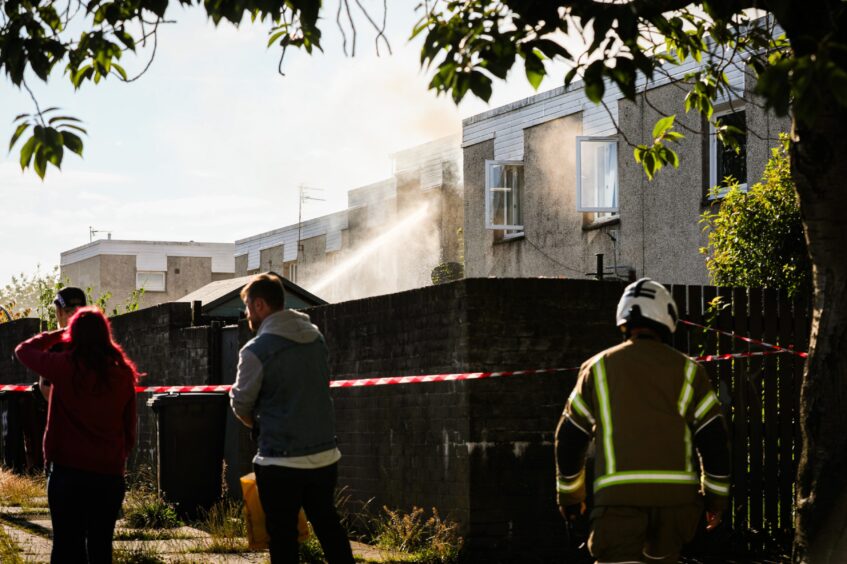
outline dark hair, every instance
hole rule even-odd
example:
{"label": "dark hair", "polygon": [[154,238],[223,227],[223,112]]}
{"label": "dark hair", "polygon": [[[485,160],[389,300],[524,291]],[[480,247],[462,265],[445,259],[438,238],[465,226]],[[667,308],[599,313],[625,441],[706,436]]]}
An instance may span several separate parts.
{"label": "dark hair", "polygon": [[267,273],[263,273],[255,276],[245,285],[241,292],[241,297],[245,302],[248,298],[252,299],[259,298],[263,299],[270,308],[274,310],[280,310],[284,308],[285,304],[285,292],[282,280],[278,275]]}
{"label": "dark hair", "polygon": [[137,382],[139,374],[136,366],[119,345],[113,340],[110,323],[102,311],[95,307],[82,307],[77,310],[71,318],[65,333],[65,338],[74,360],[98,374],[98,383],[107,383],[108,370],[110,366],[117,366],[122,367],[130,371],[134,382]]}
{"label": "dark hair", "polygon": [[82,307],[86,305],[86,297],[85,293],[82,289],[75,287],[67,286],[60,289],[57,293],[53,302],[55,306],[61,308],[66,311],[74,309],[78,307]]}

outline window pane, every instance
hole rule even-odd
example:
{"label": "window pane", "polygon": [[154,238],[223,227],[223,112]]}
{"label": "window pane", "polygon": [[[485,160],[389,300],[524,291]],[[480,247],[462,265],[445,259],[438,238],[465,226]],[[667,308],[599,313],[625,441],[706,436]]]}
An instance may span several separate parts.
{"label": "window pane", "polygon": [[616,211],[618,186],[617,171],[617,145],[615,141],[599,140],[580,140],[580,199],[578,206],[578,211]]}
{"label": "window pane", "polygon": [[717,142],[716,181],[718,185],[725,185],[725,179],[730,176],[742,184],[747,183],[746,162],[746,114],[743,110],[720,117],[721,124],[736,127],[744,133],[736,137],[740,149],[737,154],[730,146]]}
{"label": "window pane", "polygon": [[491,164],[489,168],[489,177],[488,196],[490,204],[488,222],[490,228],[498,228],[522,226],[522,217],[521,204],[523,188],[523,167],[519,165]]}
{"label": "window pane", "polygon": [[143,289],[148,292],[165,291],[165,273],[159,272],[138,272],[136,276],[136,289]]}

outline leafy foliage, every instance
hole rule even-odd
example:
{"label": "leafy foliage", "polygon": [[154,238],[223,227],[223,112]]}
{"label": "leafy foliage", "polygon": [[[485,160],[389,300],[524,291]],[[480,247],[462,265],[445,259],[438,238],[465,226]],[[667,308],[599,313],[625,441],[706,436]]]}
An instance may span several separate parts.
{"label": "leafy foliage", "polygon": [[736,182],[721,200],[717,211],[704,211],[701,221],[708,229],[708,246],[701,249],[702,254],[708,254],[707,265],[716,284],[735,286],[760,286],[786,289],[790,295],[811,291],[811,266],[803,230],[799,204],[794,183],[791,177],[787,135],[782,134],[780,145],[772,150],[772,156],[766,166],[761,182],[755,184],[745,193]]}
{"label": "leafy foliage", "polygon": [[[435,68],[430,88],[450,94],[457,103],[470,92],[486,101],[490,97],[493,78],[503,79],[518,60],[523,59],[531,85],[536,86],[546,74],[545,61],[556,59],[572,66],[563,83],[570,88],[581,77],[586,98],[600,104],[610,84],[616,86],[626,99],[635,100],[639,80],[653,81],[674,76],[674,68],[692,59],[699,63],[698,68],[683,73],[679,84],[687,89],[682,110],[698,112],[714,125],[719,142],[734,147],[739,131],[714,122],[714,101],[733,97],[727,73],[735,54],[742,53],[758,78],[756,92],[778,115],[787,115],[790,101],[795,117],[802,120],[814,116],[830,92],[836,92],[837,103],[847,108],[847,59],[840,55],[847,50],[844,32],[838,27],[846,12],[843,2],[814,1],[815,9],[830,15],[829,21],[835,29],[804,38],[804,45],[790,43],[785,34],[775,33],[774,22],[786,29],[797,29],[797,19],[809,20],[809,6],[782,0],[756,3],[756,7],[771,13],[766,19],[747,12],[749,1],[699,2],[647,0],[636,2],[612,2],[560,0],[549,2],[457,0],[437,3],[417,25],[412,35],[424,35],[421,63]],[[635,157],[650,179],[665,165],[678,166],[679,158],[669,145],[683,136],[672,130],[672,116],[660,119],[651,144],[634,146]],[[565,49],[567,35],[581,36],[588,46],[586,52],[574,53]]]}
{"label": "leafy foliage", "polygon": [[12,276],[11,280],[0,292],[0,302],[11,314],[14,319],[34,315],[42,320],[42,324],[45,329],[51,329],[56,327],[56,316],[51,303],[55,296],[55,292],[63,286],[59,279],[59,269],[57,265],[50,270],[43,273],[39,267],[33,275],[22,274]]}
{"label": "leafy foliage", "polygon": [[[126,82],[133,81],[121,63],[124,54],[146,48],[155,55],[156,34],[160,25],[167,23],[166,14],[173,5],[191,7],[194,3],[190,0],[92,0],[84,3],[79,0],[6,0],[0,3],[0,69],[15,86],[25,88],[32,94],[26,83],[29,72],[44,82],[59,68],[76,90],[88,83],[98,84],[109,77]],[[284,52],[288,47],[304,48],[309,54],[320,47],[321,32],[317,25],[321,2],[317,0],[232,0],[227,2],[211,1],[200,3],[215,25],[224,20],[238,24],[246,17],[271,23],[269,45],[278,44]],[[49,164],[61,168],[65,149],[82,156],[84,145],[78,133],[86,133],[76,117],[52,115],[56,108],[41,110],[36,102],[36,113],[17,116],[9,146],[10,150],[29,132],[20,149],[20,163],[23,170],[32,166],[38,176],[44,178]]]}

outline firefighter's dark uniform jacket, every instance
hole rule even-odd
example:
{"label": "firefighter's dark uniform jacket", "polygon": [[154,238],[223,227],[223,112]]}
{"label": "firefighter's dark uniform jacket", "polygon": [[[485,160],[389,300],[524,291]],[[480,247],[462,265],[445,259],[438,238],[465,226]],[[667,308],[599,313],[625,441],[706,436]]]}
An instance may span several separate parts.
{"label": "firefighter's dark uniform jacket", "polygon": [[[600,353],[583,364],[577,383],[567,402],[556,433],[557,487],[559,505],[566,506],[581,502],[585,497],[585,453],[591,438],[596,440],[593,484],[594,506],[668,506],[696,502],[703,491],[709,511],[718,511],[725,507],[729,490],[729,454],[726,430],[717,397],[703,368],[679,352],[655,339],[643,338],[630,340]],[[699,453],[703,468],[696,461],[695,448]]]}

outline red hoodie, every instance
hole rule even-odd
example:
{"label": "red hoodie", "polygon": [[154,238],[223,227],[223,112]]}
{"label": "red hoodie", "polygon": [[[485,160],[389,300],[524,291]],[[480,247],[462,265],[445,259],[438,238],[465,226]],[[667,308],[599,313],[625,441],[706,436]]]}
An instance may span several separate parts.
{"label": "red hoodie", "polygon": [[52,382],[44,441],[45,462],[108,475],[123,475],[127,456],[134,445],[136,436],[136,409],[134,377],[130,370],[116,365],[109,366],[108,386],[96,387],[97,374],[75,362],[71,351],[49,352],[50,348],[62,341],[63,330],[39,334],[19,344],[15,351],[20,363]]}

